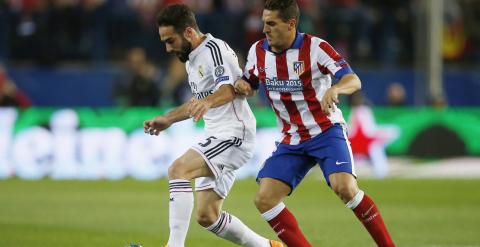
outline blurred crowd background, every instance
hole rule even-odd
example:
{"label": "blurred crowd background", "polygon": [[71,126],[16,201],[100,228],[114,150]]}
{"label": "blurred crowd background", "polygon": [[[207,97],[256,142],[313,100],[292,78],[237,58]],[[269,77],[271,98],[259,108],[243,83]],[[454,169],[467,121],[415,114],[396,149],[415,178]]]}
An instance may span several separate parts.
{"label": "blurred crowd background", "polygon": [[[157,12],[168,4],[183,2],[192,7],[196,14],[201,30],[226,41],[237,51],[242,65],[250,44],[263,38],[261,18],[264,0],[14,0],[0,0],[0,101],[0,105],[35,106],[89,106],[93,107],[128,106],[170,106],[179,104],[190,96],[183,65],[166,53],[163,45],[159,40],[155,19]],[[432,104],[440,107],[480,105],[479,90],[480,42],[480,0],[445,0],[443,6],[443,32],[437,35],[442,40],[441,53],[444,63],[443,82],[444,96],[435,98],[430,95],[424,81],[417,76],[422,50],[426,25],[423,3],[427,0],[298,0],[301,10],[300,31],[314,34],[328,41],[346,58],[361,77],[364,84],[364,94],[373,105],[407,106]],[[266,106],[261,97],[254,104]]]}

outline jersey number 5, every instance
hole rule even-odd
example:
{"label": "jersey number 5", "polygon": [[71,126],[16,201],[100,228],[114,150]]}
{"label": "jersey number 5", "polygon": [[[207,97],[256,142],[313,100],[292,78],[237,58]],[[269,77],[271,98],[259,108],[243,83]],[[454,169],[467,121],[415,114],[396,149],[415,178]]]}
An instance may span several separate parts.
{"label": "jersey number 5", "polygon": [[198,143],[200,146],[205,147],[211,144],[212,140],[213,139],[217,139],[216,137],[212,136],[211,136],[207,138],[205,143]]}

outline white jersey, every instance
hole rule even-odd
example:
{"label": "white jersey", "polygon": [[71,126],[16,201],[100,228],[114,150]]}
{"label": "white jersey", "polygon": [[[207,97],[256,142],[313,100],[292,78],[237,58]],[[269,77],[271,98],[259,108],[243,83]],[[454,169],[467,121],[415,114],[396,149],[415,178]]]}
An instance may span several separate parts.
{"label": "white jersey", "polygon": [[[215,38],[208,33],[204,41],[190,53],[189,59],[186,63],[186,68],[188,75],[189,84],[193,94],[198,99],[202,99],[215,92],[224,84],[234,85],[234,82],[242,76],[242,71],[239,66],[237,57],[234,51],[230,48],[226,42]],[[233,101],[215,108],[211,108],[203,117],[207,134],[214,136],[232,136],[240,138],[245,141],[254,141],[256,126],[256,120],[244,96],[237,96]]]}

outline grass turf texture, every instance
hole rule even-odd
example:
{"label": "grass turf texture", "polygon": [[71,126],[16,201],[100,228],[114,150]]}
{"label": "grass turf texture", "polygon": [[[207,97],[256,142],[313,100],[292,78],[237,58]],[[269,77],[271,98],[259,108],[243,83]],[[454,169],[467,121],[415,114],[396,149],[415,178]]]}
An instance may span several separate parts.
{"label": "grass turf texture", "polygon": [[[166,180],[143,182],[130,180],[114,181],[24,181],[13,179],[0,182],[0,246],[47,246],[52,247],[83,246],[122,247],[131,243],[141,244],[145,247],[163,246],[168,238],[168,185]],[[480,180],[359,180],[360,186],[372,196],[380,208],[391,232],[398,246],[442,246],[446,247],[463,246],[480,246]],[[295,213],[305,233],[314,246],[375,246],[368,234],[354,216],[327,187],[324,183],[311,174],[286,202],[292,212]],[[240,218],[260,234],[271,238],[276,236],[257,212],[252,202],[257,186],[252,179],[237,182],[225,204],[225,209]],[[186,245],[194,247],[227,246],[235,246],[204,230],[192,219],[190,230]]]}

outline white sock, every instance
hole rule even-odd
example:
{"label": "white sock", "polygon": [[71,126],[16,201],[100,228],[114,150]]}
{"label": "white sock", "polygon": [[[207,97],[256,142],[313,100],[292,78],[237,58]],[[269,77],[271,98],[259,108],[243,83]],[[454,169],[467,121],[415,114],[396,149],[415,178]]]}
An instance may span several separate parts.
{"label": "white sock", "polygon": [[359,205],[363,198],[365,193],[361,190],[359,190],[355,196],[348,202],[347,201],[346,207],[352,209],[352,210],[356,208]]}
{"label": "white sock", "polygon": [[262,215],[262,217],[268,222],[280,214],[285,208],[286,207],[284,203],[282,202],[280,203],[266,212],[265,211]]}
{"label": "white sock", "polygon": [[169,218],[170,233],[168,243],[168,247],[184,247],[185,241],[189,226],[191,216],[194,204],[193,192],[191,186],[190,181],[186,180],[177,179],[169,181],[170,193]]}
{"label": "white sock", "polygon": [[242,246],[253,247],[270,247],[270,243],[269,240],[259,235],[252,230],[236,217],[227,213],[223,211],[219,218],[215,223],[208,227],[206,229],[212,232],[218,236],[229,241],[237,244]]}

